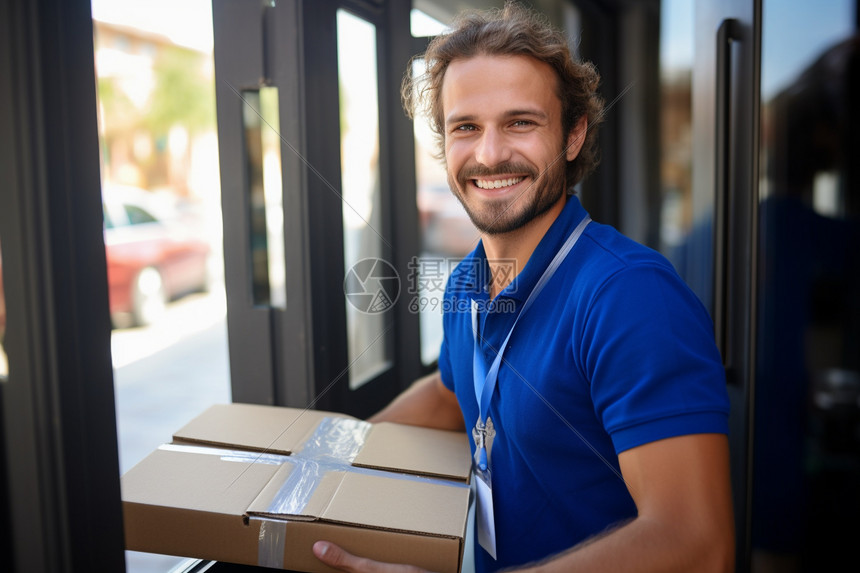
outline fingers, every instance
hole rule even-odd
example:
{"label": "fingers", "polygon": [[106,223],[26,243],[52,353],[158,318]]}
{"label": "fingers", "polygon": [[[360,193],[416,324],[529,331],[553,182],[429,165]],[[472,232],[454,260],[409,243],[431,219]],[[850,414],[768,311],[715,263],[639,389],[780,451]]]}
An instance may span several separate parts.
{"label": "fingers", "polygon": [[333,568],[350,573],[418,573],[424,570],[412,566],[384,563],[352,555],[340,547],[332,543],[324,541],[318,541],[313,546],[313,553],[320,561]]}
{"label": "fingers", "polygon": [[319,541],[313,545],[313,553],[318,559],[330,567],[351,573],[357,573],[361,571],[372,571],[367,569],[368,563],[361,563],[368,560],[357,557],[347,552],[338,546],[329,542]]}

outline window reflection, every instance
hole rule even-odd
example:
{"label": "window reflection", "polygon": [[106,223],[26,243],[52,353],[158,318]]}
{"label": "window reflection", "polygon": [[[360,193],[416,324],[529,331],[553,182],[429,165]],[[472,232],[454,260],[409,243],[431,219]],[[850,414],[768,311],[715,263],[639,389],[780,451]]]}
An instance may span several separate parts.
{"label": "window reflection", "polygon": [[279,131],[278,90],[275,86],[243,91],[243,120],[251,211],[250,216],[250,235],[253,297],[256,305],[286,308],[285,266],[280,142]]}
{"label": "window reflection", "polygon": [[384,259],[380,188],[379,147],[379,118],[376,29],[374,25],[343,10],[337,10],[338,68],[339,81],[344,248],[348,356],[350,367],[350,389],[358,388],[390,366],[391,351],[385,335],[386,315],[399,291],[399,283],[389,262]]}
{"label": "window reflection", "polygon": [[855,559],[852,550],[857,531],[856,516],[860,508],[860,355],[860,175],[857,166],[859,120],[856,107],[860,75],[854,2],[837,1],[828,4],[764,2],[762,28],[760,235],[759,335],[756,375],[752,541],[754,572],[838,570]]}
{"label": "window reflection", "polygon": [[683,0],[664,0],[661,4],[660,54],[660,195],[659,244],[658,249],[671,260],[680,274],[707,306],[711,305],[712,265],[711,239],[712,225],[712,198],[701,204],[695,203],[692,182],[692,67],[694,53],[693,31],[694,27],[693,3]]}

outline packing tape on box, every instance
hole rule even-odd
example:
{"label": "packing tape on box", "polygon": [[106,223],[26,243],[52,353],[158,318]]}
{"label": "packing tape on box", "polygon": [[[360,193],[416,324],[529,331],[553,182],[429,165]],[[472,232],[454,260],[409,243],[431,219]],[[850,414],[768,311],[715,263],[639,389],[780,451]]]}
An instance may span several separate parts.
{"label": "packing tape on box", "polygon": [[[448,480],[428,478],[420,476],[352,466],[352,463],[364,444],[372,425],[359,420],[332,418],[324,418],[314,433],[297,453],[283,461],[299,466],[287,477],[270,504],[267,513],[271,514],[300,515],[310,500],[325,473],[333,471],[357,473],[401,480],[406,480],[455,487],[469,488],[468,484]],[[261,525],[258,550],[258,564],[267,567],[283,568],[286,521],[260,517]]]}
{"label": "packing tape on box", "polygon": [[392,479],[412,481],[456,487],[469,487],[463,483],[383,470],[352,466],[352,463],[364,444],[372,424],[358,420],[331,418],[324,418],[314,433],[297,453],[285,459],[285,463],[292,463],[298,466],[287,478],[271,502],[266,513],[273,514],[301,515],[325,473],[336,471],[364,474]]}
{"label": "packing tape on box", "polygon": [[237,450],[226,450],[222,448],[200,446],[196,445],[168,444],[161,444],[158,450],[190,453],[216,455],[220,456],[222,460],[249,463],[261,463],[273,465],[281,465],[290,459],[288,455],[262,453]]}
{"label": "packing tape on box", "polygon": [[340,462],[352,463],[364,444],[372,424],[359,420],[326,417],[321,421],[313,435],[306,442],[295,455],[310,459],[328,459]]}
{"label": "packing tape on box", "polygon": [[251,521],[260,521],[259,539],[258,548],[258,566],[283,569],[284,565],[284,555],[286,535],[286,521],[252,517]]}
{"label": "packing tape on box", "polygon": [[[296,465],[273,498],[266,511],[266,515],[300,515],[307,505],[325,473],[334,471],[358,473],[392,479],[413,481],[452,487],[470,488],[468,484],[447,480],[361,467],[351,465],[364,444],[372,424],[360,420],[327,417],[322,420],[313,434],[296,452],[289,456],[276,454],[231,450],[192,445],[164,444],[159,449],[221,456],[221,460],[249,463],[262,463],[280,465],[287,463]],[[287,520],[262,516],[250,516],[251,520],[260,522],[258,549],[258,565],[283,569],[284,551]]]}
{"label": "packing tape on box", "polygon": [[317,460],[296,456],[291,459],[286,459],[285,463],[295,464],[298,468],[291,472],[271,501],[265,513],[277,515],[301,515],[314,493],[324,474],[336,472],[359,474],[374,476],[382,478],[416,482],[453,487],[469,488],[468,484],[456,481],[430,478],[422,476],[370,468],[352,466],[347,462],[340,462],[333,460]]}

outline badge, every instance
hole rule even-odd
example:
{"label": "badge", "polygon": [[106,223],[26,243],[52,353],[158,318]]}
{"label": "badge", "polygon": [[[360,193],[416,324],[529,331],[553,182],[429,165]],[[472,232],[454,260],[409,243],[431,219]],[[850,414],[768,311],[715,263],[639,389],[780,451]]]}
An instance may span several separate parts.
{"label": "badge", "polygon": [[476,472],[477,499],[476,504],[477,538],[480,545],[494,559],[496,559],[496,543],[492,488],[489,472]]}

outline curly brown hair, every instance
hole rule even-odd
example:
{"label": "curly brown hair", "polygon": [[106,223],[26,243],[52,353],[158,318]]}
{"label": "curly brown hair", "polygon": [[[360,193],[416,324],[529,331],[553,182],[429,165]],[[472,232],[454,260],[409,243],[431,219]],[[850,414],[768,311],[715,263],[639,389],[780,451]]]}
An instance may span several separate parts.
{"label": "curly brown hair", "polygon": [[[603,99],[598,95],[599,75],[592,63],[575,61],[571,55],[566,36],[552,27],[543,16],[510,2],[501,9],[464,12],[455,20],[452,31],[434,38],[423,55],[416,56],[409,65],[401,87],[401,95],[406,113],[413,119],[422,111],[426,112],[438,141],[440,150],[439,157],[444,159],[444,120],[441,99],[441,89],[447,68],[454,60],[471,58],[479,55],[496,56],[526,55],[548,64],[555,71],[558,81],[558,96],[562,104],[562,126],[565,139],[582,116],[587,117],[588,127],[586,138],[578,156],[567,164],[566,175],[567,187],[571,188],[583,179],[598,164],[597,147],[597,127],[603,120]],[[412,72],[414,59],[424,59],[425,72],[415,78]]]}

